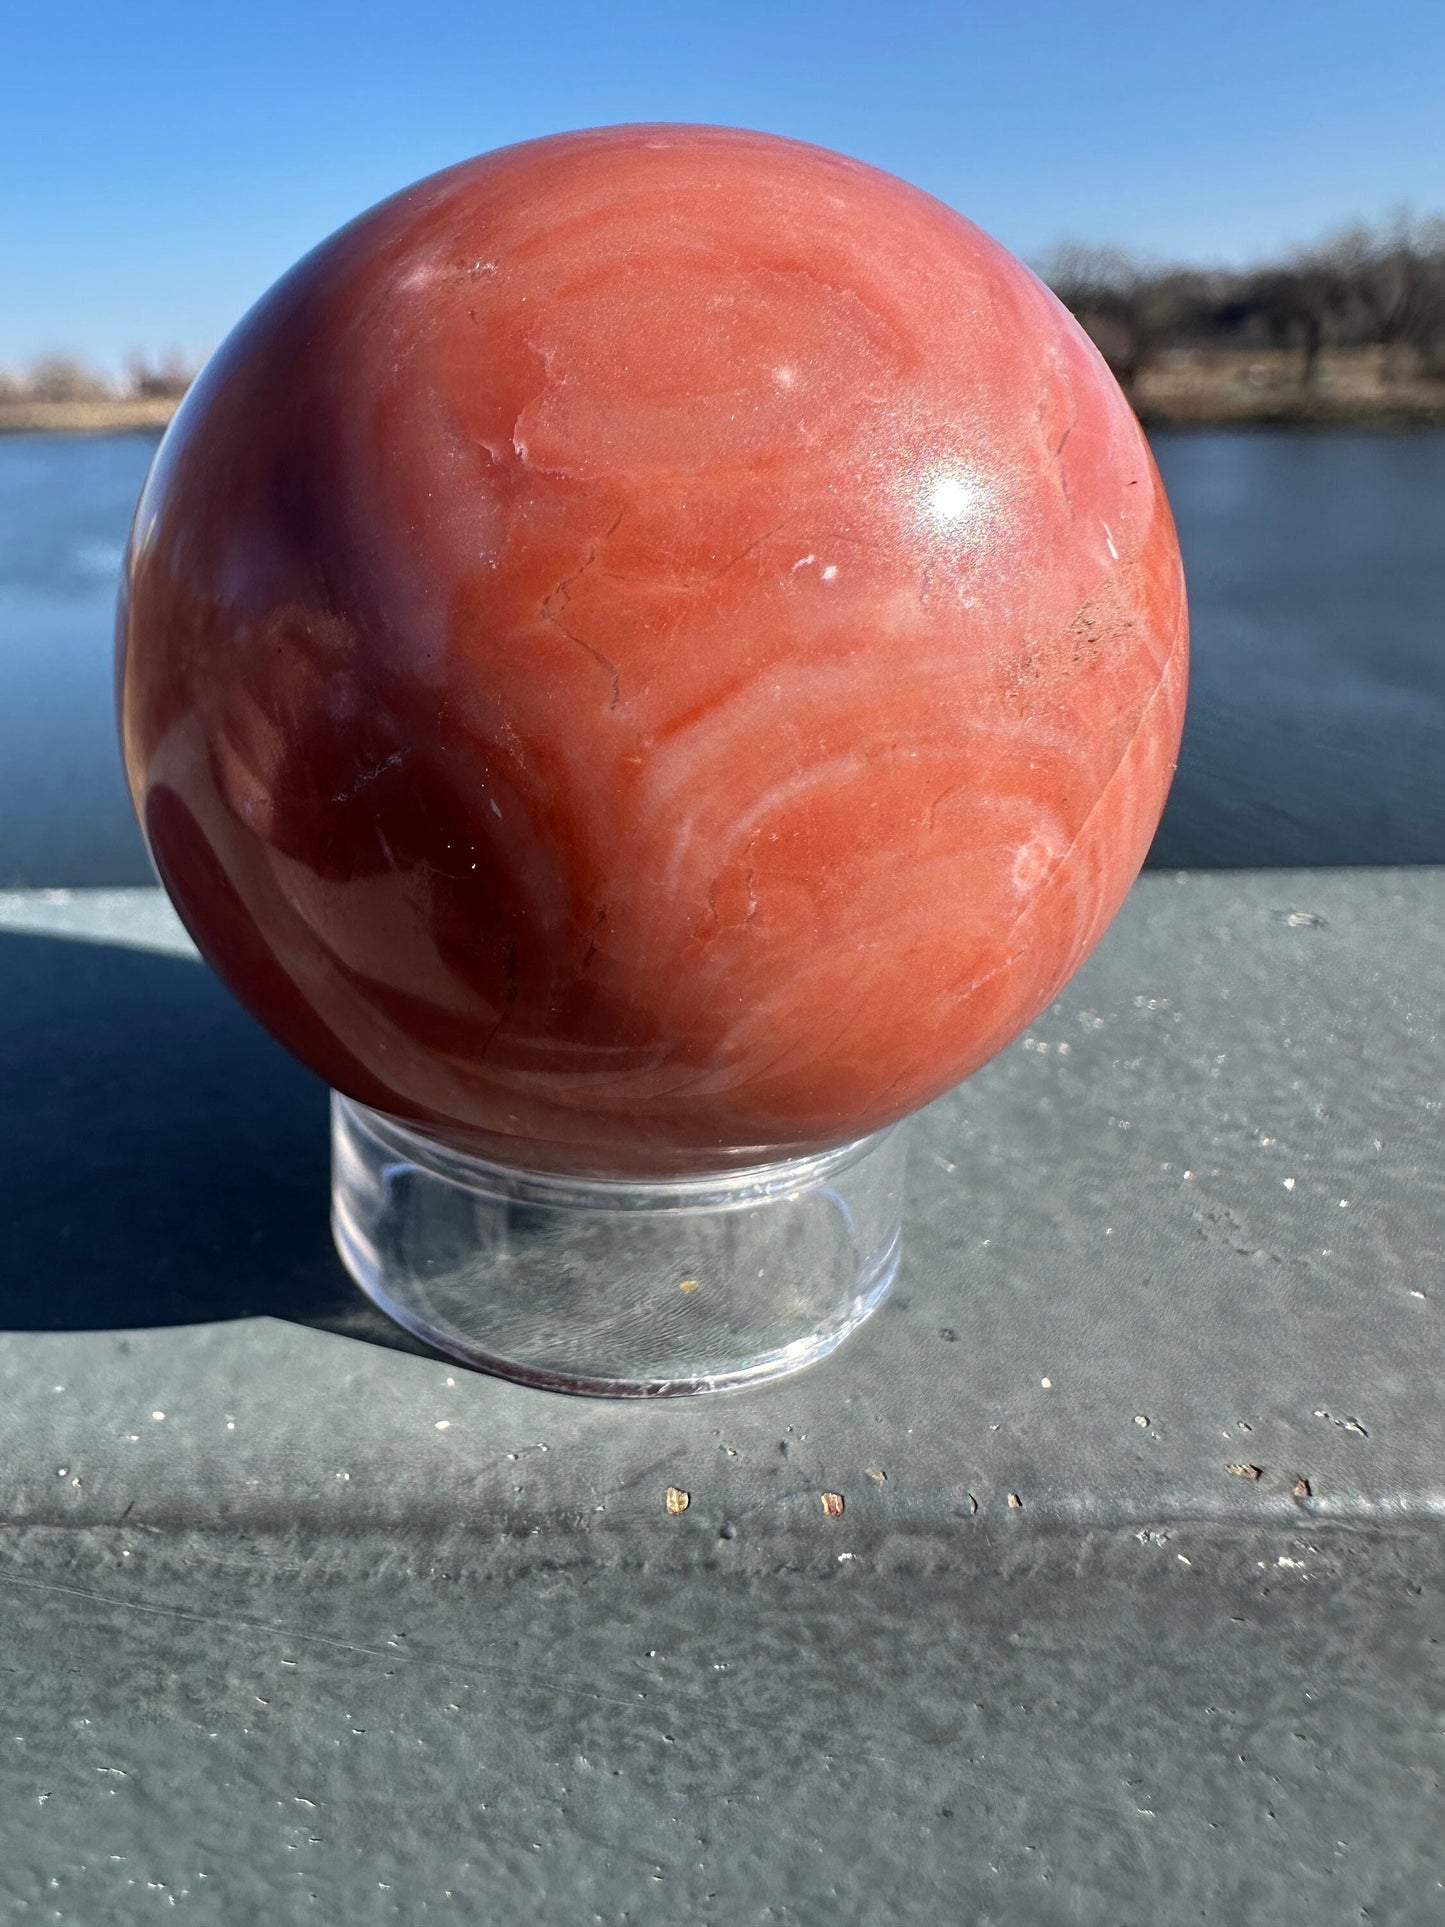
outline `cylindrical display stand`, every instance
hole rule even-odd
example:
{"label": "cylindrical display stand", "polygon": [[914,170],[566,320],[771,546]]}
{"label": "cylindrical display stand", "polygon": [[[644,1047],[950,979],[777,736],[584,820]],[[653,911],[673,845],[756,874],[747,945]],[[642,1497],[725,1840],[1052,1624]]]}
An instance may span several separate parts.
{"label": "cylindrical display stand", "polygon": [[413,1333],[466,1363],[524,1383],[580,1393],[644,1398],[746,1387],[797,1369],[832,1350],[886,1296],[898,1266],[906,1133],[897,1128],[823,1154],[719,1175],[658,1182],[589,1181],[515,1170],[456,1153],[389,1117],[333,1094],[333,1235],[347,1269],[378,1306]]}

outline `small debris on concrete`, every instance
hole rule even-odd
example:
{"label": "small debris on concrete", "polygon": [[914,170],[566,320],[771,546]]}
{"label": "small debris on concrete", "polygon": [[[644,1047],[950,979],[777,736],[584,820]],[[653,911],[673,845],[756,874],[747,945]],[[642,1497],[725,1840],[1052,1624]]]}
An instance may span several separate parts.
{"label": "small debris on concrete", "polygon": [[837,1519],[844,1515],[845,1505],[844,1497],[838,1492],[828,1491],[821,1494],[821,1504],[826,1515],[831,1519]]}
{"label": "small debris on concrete", "polygon": [[690,1493],[675,1486],[668,1486],[665,1498],[666,1510],[671,1515],[679,1515],[687,1511],[690,1504]]}
{"label": "small debris on concrete", "polygon": [[946,1342],[952,1343],[956,1341],[956,1332],[951,1328],[939,1328],[939,1337]]}
{"label": "small debris on concrete", "polygon": [[695,1291],[699,1288],[699,1280],[689,1278],[680,1281],[678,1288],[682,1293],[689,1294]]}
{"label": "small debris on concrete", "polygon": [[1291,1484],[1291,1496],[1298,1500],[1304,1500],[1312,1497],[1312,1488],[1310,1480],[1303,1476],[1297,1476]]}
{"label": "small debris on concrete", "polygon": [[1008,1496],[1008,1505],[1011,1510],[1018,1511],[1022,1511],[1024,1503],[1020,1495],[1016,1492],[1011,1492]]}
{"label": "small debris on concrete", "polygon": [[1315,1408],[1314,1416],[1359,1436],[1369,1436],[1367,1430],[1354,1416],[1335,1417],[1324,1408]]}
{"label": "small debris on concrete", "polygon": [[1148,1416],[1140,1414],[1134,1417],[1134,1424],[1141,1429],[1146,1429],[1150,1422]]}
{"label": "small debris on concrete", "polygon": [[1045,1389],[1051,1389],[1053,1385],[1052,1377],[1047,1376],[1043,1376],[1040,1381],[1041,1387]]}
{"label": "small debris on concrete", "polygon": [[1242,1462],[1227,1464],[1225,1470],[1229,1475],[1250,1480],[1256,1482],[1262,1477],[1263,1469],[1260,1465]]}
{"label": "small debris on concrete", "polygon": [[866,1476],[876,1483],[886,1482],[888,1475],[882,1468],[869,1466],[866,1470]]}

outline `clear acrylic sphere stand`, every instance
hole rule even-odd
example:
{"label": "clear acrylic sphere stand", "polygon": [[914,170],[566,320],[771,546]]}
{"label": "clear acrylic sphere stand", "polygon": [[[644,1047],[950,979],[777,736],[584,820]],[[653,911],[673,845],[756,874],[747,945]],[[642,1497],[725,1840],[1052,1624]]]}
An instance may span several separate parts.
{"label": "clear acrylic sphere stand", "polygon": [[900,1127],[824,1154],[707,1177],[648,1183],[586,1181],[519,1171],[452,1152],[389,1117],[333,1093],[332,1229],[341,1258],[358,1284],[389,1317],[434,1347],[477,1368],[531,1385],[595,1396],[666,1396],[741,1388],[794,1371],[828,1353],[880,1303],[897,1275],[906,1137]]}

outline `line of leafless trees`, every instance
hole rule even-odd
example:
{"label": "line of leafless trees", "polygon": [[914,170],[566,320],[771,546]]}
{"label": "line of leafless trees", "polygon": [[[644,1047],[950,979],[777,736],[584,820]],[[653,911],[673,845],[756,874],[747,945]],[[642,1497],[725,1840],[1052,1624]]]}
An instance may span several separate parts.
{"label": "line of leafless trees", "polygon": [[1325,350],[1377,348],[1381,378],[1386,384],[1414,378],[1445,379],[1445,215],[1422,218],[1401,215],[1380,226],[1352,225],[1281,261],[1239,271],[1150,266],[1120,249],[1064,243],[1039,267],[1044,279],[1086,327],[1126,388],[1166,350],[1289,349],[1297,352],[1299,381],[1306,387],[1316,382]]}
{"label": "line of leafless trees", "polygon": [[124,399],[177,398],[185,393],[195,369],[179,355],[156,358],[140,355],[132,356],[119,378],[109,377],[71,356],[44,357],[22,373],[0,371],[0,401],[88,402]]}

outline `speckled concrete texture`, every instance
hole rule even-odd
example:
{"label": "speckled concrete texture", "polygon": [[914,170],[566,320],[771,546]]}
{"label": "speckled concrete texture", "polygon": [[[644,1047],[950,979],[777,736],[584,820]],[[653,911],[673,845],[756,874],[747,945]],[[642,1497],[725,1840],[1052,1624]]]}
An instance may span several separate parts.
{"label": "speckled concrete texture", "polygon": [[1445,1910],[1440,1832],[1445,1564],[1438,1535],[1185,1527],[1154,1535],[1002,1526],[853,1537],[858,1556],[841,1564],[820,1527],[729,1542],[647,1526],[625,1533],[499,1542],[482,1527],[273,1537],[192,1531],[7,1534],[0,1886],[8,1920],[388,1922],[988,1923],[1427,1922]]}

